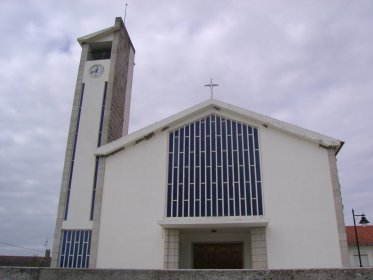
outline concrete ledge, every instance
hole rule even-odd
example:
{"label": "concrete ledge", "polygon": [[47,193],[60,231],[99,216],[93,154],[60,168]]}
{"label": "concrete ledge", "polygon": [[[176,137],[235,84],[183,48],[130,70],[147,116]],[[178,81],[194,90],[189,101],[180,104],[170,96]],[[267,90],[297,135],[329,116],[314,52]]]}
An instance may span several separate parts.
{"label": "concrete ledge", "polygon": [[210,227],[219,228],[243,228],[262,227],[266,227],[270,221],[262,216],[249,216],[247,217],[207,217],[169,218],[164,218],[163,220],[159,220],[158,223],[162,228],[171,228],[176,229],[193,228],[212,228]]}
{"label": "concrete ledge", "polygon": [[9,280],[69,280],[97,280],[101,279],[112,280],[145,280],[149,279],[154,280],[162,279],[169,280],[192,280],[208,279],[221,280],[236,279],[259,280],[263,279],[280,280],[306,280],[315,279],[319,280],[342,279],[346,280],[355,279],[373,279],[373,268],[341,269],[308,269],[286,270],[128,270],[106,269],[64,269],[40,268],[0,267],[0,279]]}

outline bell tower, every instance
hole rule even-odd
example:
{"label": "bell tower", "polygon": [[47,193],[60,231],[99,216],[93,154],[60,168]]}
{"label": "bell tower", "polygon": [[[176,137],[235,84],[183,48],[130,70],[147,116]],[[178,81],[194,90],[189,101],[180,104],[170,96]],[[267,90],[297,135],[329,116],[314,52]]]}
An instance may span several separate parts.
{"label": "bell tower", "polygon": [[117,17],[113,26],[77,39],[82,48],[68,136],[55,233],[51,267],[82,268],[94,268],[96,261],[102,194],[102,185],[105,166],[105,159],[95,155],[95,150],[99,147],[123,136],[128,133],[131,94],[135,50],[122,19]]}

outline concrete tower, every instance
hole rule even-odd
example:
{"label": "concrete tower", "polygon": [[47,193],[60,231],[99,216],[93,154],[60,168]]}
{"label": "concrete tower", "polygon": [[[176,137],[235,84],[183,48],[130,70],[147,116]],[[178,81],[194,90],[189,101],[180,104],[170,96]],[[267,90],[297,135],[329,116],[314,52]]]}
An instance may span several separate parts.
{"label": "concrete tower", "polygon": [[[82,50],[74,98],[67,144],[55,233],[52,261],[52,267],[95,267],[101,207],[103,178],[105,167],[105,158],[101,158],[95,155],[94,151],[100,146],[117,139],[128,133],[131,92],[135,51],[127,31],[121,18],[115,18],[115,25],[100,31],[78,38]],[[76,250],[73,256],[68,252],[66,244],[73,246],[77,246],[82,249]]]}

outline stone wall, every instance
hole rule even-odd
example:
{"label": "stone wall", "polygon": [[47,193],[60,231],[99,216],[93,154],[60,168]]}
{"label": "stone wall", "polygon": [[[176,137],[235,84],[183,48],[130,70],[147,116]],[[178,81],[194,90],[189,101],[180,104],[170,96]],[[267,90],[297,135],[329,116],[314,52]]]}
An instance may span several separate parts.
{"label": "stone wall", "polygon": [[364,279],[373,279],[373,268],[343,269],[322,269],[300,270],[113,270],[115,269],[107,270],[90,269],[84,270],[60,269],[36,268],[20,268],[0,267],[0,279],[9,280],[55,280],[64,279],[77,280],[97,280],[101,279],[112,280],[143,280],[150,279],[154,280],[161,279],[171,280],[175,279],[184,280],[194,279],[197,280],[201,279],[228,280],[228,279],[253,280],[269,279],[274,280],[278,279],[285,280],[302,280],[315,279],[319,280],[342,279],[346,280],[355,279],[363,280]]}

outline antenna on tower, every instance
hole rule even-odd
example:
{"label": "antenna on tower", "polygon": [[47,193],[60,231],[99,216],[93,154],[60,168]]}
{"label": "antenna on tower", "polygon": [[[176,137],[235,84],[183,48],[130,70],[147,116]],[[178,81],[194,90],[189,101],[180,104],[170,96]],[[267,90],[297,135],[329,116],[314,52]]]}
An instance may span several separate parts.
{"label": "antenna on tower", "polygon": [[125,25],[126,16],[127,6],[128,5],[126,2],[125,7],[124,21],[123,19]]}

